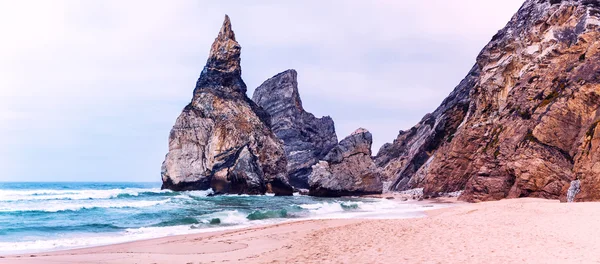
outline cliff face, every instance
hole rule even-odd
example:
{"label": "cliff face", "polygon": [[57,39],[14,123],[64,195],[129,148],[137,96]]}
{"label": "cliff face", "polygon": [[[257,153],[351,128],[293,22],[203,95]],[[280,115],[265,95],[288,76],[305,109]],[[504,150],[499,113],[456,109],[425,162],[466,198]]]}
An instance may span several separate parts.
{"label": "cliff face", "polygon": [[599,141],[600,99],[600,2],[589,0],[527,0],[505,28],[499,31],[479,55],[475,65],[466,77],[435,112],[424,117],[420,123],[408,131],[401,131],[394,143],[383,145],[376,158],[377,164],[383,168],[385,177],[393,182],[392,190],[400,190],[422,186],[426,195],[464,190],[461,200],[480,201],[519,197],[565,198],[573,180],[579,192],[570,192],[574,201],[600,200],[600,167]]}
{"label": "cliff face", "polygon": [[318,163],[312,167],[312,172],[309,178],[309,183],[310,187],[309,194],[313,196],[319,196],[330,197],[360,195],[375,194],[381,194],[383,188],[380,171],[372,160],[371,154],[372,136],[370,132],[362,128],[357,130],[349,136],[344,139],[337,145]]}
{"label": "cliff face", "polygon": [[311,167],[326,155],[337,143],[337,137],[335,133],[334,122],[329,116],[317,118],[312,114],[305,111],[302,105],[298,90],[297,74],[295,70],[287,70],[267,80],[255,90],[252,99],[270,115],[271,129],[284,143],[284,147],[287,158],[287,171],[291,183],[294,187],[308,189],[308,178],[312,171]]}
{"label": "cliff face", "polygon": [[240,57],[241,47],[237,42],[228,17],[226,17],[218,36],[212,46],[208,60],[197,82],[191,103],[185,107],[171,131],[169,138],[169,150],[162,167],[163,188],[175,190],[205,190],[211,188],[217,193],[250,194],[260,194],[271,192],[282,195],[291,195],[292,191],[286,172],[286,160],[282,142],[270,131],[270,116],[246,96],[246,86],[241,77]]}

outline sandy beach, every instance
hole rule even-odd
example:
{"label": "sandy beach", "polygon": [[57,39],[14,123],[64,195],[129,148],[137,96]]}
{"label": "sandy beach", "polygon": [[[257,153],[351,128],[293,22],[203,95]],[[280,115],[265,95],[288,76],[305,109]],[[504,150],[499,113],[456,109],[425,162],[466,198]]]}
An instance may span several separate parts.
{"label": "sandy beach", "polygon": [[568,204],[550,200],[534,199],[515,199],[475,204],[456,203],[453,207],[430,211],[427,217],[414,219],[380,220],[308,220],[236,230],[189,235],[175,236],[106,246],[46,253],[6,256],[0,257],[0,263],[600,263],[600,230],[594,226],[600,221],[600,203],[584,203]]}

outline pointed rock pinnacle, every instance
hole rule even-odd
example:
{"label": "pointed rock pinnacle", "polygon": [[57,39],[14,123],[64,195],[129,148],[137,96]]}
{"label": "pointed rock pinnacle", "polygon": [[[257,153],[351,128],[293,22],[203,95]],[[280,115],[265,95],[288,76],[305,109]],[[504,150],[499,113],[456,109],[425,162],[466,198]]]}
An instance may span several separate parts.
{"label": "pointed rock pinnacle", "polygon": [[238,71],[241,75],[240,61],[241,47],[235,39],[235,35],[231,27],[231,23],[229,18],[226,14],[223,24],[217,37],[212,45],[208,59],[207,66],[215,70],[227,72],[233,72]]}

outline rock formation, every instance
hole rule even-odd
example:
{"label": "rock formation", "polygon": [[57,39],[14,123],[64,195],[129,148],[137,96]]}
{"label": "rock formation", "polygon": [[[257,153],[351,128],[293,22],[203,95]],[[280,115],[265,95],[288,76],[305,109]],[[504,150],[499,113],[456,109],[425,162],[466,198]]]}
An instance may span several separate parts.
{"label": "rock formation", "polygon": [[163,188],[175,190],[205,190],[211,188],[217,193],[250,194],[262,194],[266,192],[272,192],[279,195],[291,195],[292,191],[286,173],[286,159],[282,143],[270,129],[270,118],[264,111],[246,96],[246,86],[241,77],[240,57],[241,47],[237,42],[227,15],[222,27],[212,46],[207,62],[197,82],[191,103],[185,107],[171,131],[169,139],[169,150],[162,167]]}
{"label": "rock formation", "polygon": [[370,132],[364,129],[359,129],[344,139],[327,154],[324,159],[312,167],[312,172],[309,178],[309,183],[310,187],[309,194],[315,196],[331,197],[374,194],[381,194],[383,187],[380,172],[373,161],[371,155],[372,136]]}
{"label": "rock formation", "polygon": [[559,198],[565,200],[572,180],[579,185],[580,193],[572,192],[574,201],[600,200],[600,129],[597,125],[600,119],[600,0],[527,0],[505,28],[499,31],[477,57],[475,66],[438,109],[424,117],[422,121],[410,130],[401,132],[395,141],[382,147],[376,158],[377,164],[383,168],[386,179],[393,180],[392,189],[396,190],[423,187],[425,195],[434,196],[444,192],[464,191],[460,198],[467,201],[480,201],[519,197]]}
{"label": "rock formation", "polygon": [[317,118],[312,114],[305,111],[302,105],[298,90],[297,74],[295,70],[287,70],[267,80],[255,90],[252,100],[264,109],[271,117],[271,129],[284,143],[284,147],[287,158],[287,171],[291,184],[297,188],[309,189],[308,178],[312,171],[312,167],[330,151],[338,143],[333,121],[329,116]]}
{"label": "rock formation", "polygon": [[575,198],[580,191],[580,180],[574,180],[576,181],[572,181],[566,195],[567,202],[574,202],[575,200]]}

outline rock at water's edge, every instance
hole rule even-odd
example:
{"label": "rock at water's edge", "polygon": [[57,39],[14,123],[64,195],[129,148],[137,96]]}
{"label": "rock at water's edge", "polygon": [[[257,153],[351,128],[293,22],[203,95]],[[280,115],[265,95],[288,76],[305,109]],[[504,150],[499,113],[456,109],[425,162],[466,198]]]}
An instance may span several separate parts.
{"label": "rock at water's edge", "polygon": [[227,15],[218,36],[212,46],[208,60],[197,82],[191,103],[185,107],[172,129],[169,138],[169,150],[162,167],[163,189],[178,190],[205,190],[211,188],[217,193],[248,194],[261,194],[272,192],[278,195],[291,195],[292,191],[286,172],[286,159],[282,143],[270,129],[270,118],[264,111],[246,96],[246,86],[241,77],[240,57],[241,47],[237,42]]}
{"label": "rock at water's edge", "polygon": [[343,140],[327,154],[323,160],[313,166],[313,171],[309,179],[310,187],[309,195],[313,196],[330,197],[381,194],[383,186],[379,169],[376,166],[372,159],[371,154],[372,136],[370,132],[365,129],[359,129]]}
{"label": "rock at water's edge", "polygon": [[312,167],[330,151],[338,143],[333,120],[328,116],[318,118],[304,110],[298,90],[297,74],[295,70],[288,70],[274,76],[266,81],[255,90],[252,99],[270,115],[271,129],[284,143],[284,147],[287,159],[287,171],[291,184],[295,187],[301,189],[309,189],[308,178],[312,171]]}

